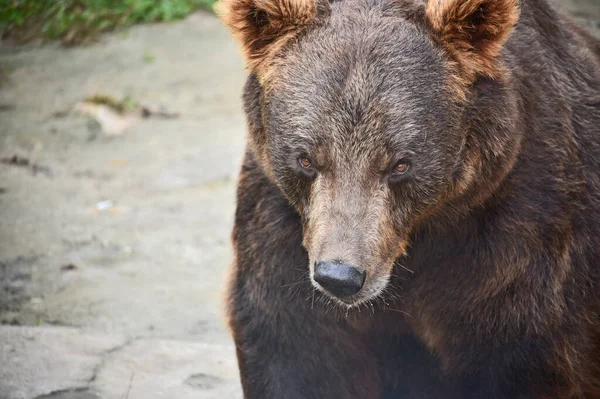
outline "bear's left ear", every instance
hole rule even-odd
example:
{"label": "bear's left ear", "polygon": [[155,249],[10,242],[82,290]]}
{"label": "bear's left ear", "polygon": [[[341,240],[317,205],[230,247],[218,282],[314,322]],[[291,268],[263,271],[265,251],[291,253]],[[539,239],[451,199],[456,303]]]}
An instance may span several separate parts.
{"label": "bear's left ear", "polygon": [[251,72],[257,73],[259,77],[264,74],[269,60],[287,43],[298,35],[300,31],[316,17],[317,11],[317,0],[221,0],[217,7],[217,12],[223,21],[231,30],[234,36],[240,43],[245,57],[246,63]]}
{"label": "bear's left ear", "polygon": [[497,59],[504,44],[519,19],[520,10],[518,0],[429,0],[426,7],[425,16],[434,37],[449,53],[452,58],[457,62],[464,81],[471,83],[479,76],[497,77],[501,70],[497,63]]}

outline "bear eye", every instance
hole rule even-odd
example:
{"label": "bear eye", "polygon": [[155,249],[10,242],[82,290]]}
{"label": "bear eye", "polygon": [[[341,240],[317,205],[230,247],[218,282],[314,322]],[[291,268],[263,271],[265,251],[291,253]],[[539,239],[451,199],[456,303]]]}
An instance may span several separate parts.
{"label": "bear eye", "polygon": [[298,160],[300,166],[307,169],[312,167],[312,163],[309,158],[305,157],[300,157]]}
{"label": "bear eye", "polygon": [[400,176],[406,174],[410,168],[410,165],[407,163],[402,161],[395,165],[392,173],[396,176]]}

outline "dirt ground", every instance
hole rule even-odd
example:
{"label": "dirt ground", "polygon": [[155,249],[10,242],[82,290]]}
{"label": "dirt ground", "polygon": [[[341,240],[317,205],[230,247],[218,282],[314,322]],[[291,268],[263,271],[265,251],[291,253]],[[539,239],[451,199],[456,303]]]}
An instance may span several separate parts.
{"label": "dirt ground", "polygon": [[[0,43],[0,323],[0,399],[177,398],[227,398],[240,396],[232,342],[223,322],[222,291],[231,257],[229,237],[234,209],[235,178],[244,146],[244,125],[240,96],[246,74],[234,43],[214,15],[199,12],[178,23],[138,26],[124,32],[105,36],[95,45],[69,49],[53,44],[18,47]],[[120,135],[108,135],[73,108],[84,99],[99,93],[119,99],[127,96],[151,110],[165,112],[168,117],[139,118]],[[600,37],[600,0],[571,0],[558,3]]]}
{"label": "dirt ground", "polygon": [[[81,331],[138,340],[153,338],[232,346],[223,321],[221,294],[226,271],[231,259],[229,237],[234,209],[235,178],[243,150],[245,125],[241,111],[240,93],[246,76],[237,49],[218,19],[206,13],[198,13],[179,23],[138,26],[126,32],[105,36],[94,46],[66,49],[56,45],[16,47],[0,46],[0,57],[5,79],[0,94],[0,318],[5,325],[78,327]],[[129,96],[149,108],[179,115],[175,118],[143,118],[119,136],[104,135],[87,117],[72,111],[77,103],[98,93],[118,98]],[[35,392],[16,395],[6,385],[0,359],[0,398],[32,397]]]}
{"label": "dirt ground", "polygon": [[[2,286],[9,295],[0,299],[1,318],[4,323],[68,325],[138,336],[194,337],[213,342],[228,341],[222,327],[218,291],[222,285],[222,275],[231,259],[228,239],[233,209],[234,180],[243,148],[244,125],[239,96],[245,73],[235,47],[214,16],[200,13],[180,23],[137,27],[123,34],[108,36],[95,46],[70,49],[53,46],[2,49],[3,67],[10,75],[0,96],[2,106],[1,167],[3,193],[0,197]],[[119,98],[127,95],[149,107],[179,114],[175,119],[152,118],[141,120],[120,136],[104,136],[87,118],[72,111],[76,103],[97,93]],[[71,263],[75,270],[64,270]]]}

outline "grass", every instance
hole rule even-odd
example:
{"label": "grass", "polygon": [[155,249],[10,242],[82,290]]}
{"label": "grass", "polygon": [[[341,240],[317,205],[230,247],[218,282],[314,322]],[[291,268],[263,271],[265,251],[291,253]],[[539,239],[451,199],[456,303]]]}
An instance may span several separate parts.
{"label": "grass", "polygon": [[68,44],[78,44],[94,38],[98,33],[115,30],[137,23],[164,21],[171,21],[180,19],[197,9],[211,9],[216,0],[0,0],[0,38],[10,38],[20,42],[24,42],[36,39],[59,39]]}

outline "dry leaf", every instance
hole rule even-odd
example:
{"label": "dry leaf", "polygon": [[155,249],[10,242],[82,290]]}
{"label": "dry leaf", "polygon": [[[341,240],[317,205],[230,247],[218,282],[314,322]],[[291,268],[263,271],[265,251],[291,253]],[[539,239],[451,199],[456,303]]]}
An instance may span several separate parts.
{"label": "dry leaf", "polygon": [[76,111],[91,117],[101,126],[102,131],[108,135],[121,135],[130,127],[138,121],[137,117],[130,115],[122,115],[115,111],[107,105],[90,103],[91,102],[83,102],[78,104],[75,109]]}

